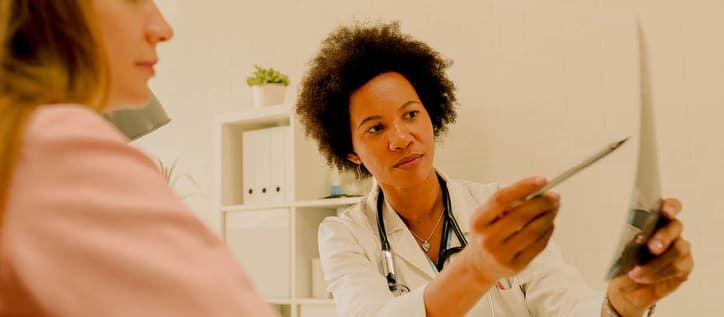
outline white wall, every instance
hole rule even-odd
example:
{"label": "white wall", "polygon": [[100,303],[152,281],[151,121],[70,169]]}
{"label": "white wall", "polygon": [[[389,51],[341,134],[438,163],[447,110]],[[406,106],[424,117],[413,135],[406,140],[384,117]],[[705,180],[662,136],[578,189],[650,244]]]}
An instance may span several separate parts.
{"label": "white wall", "polygon": [[[678,316],[693,310],[697,316],[715,316],[719,308],[715,295],[724,294],[724,280],[719,274],[724,260],[719,243],[724,240],[724,201],[716,198],[724,187],[724,148],[721,144],[724,95],[724,13],[721,1],[595,1],[591,0],[505,1],[347,1],[331,0],[283,1],[179,0],[160,3],[176,30],[175,40],[161,47],[161,64],[153,88],[175,121],[136,144],[167,161],[179,157],[179,170],[193,176],[208,196],[193,196],[186,201],[201,219],[218,231],[219,214],[213,200],[212,124],[214,115],[236,111],[250,106],[250,91],[243,81],[253,64],[272,65],[288,73],[294,85],[298,84],[307,61],[316,53],[320,42],[336,25],[358,19],[400,19],[403,30],[425,41],[456,62],[450,73],[458,88],[460,119],[438,150],[437,163],[452,176],[478,180],[507,182],[532,174],[552,176],[617,137],[637,134],[639,87],[639,65],[634,18],[638,14],[646,40],[652,97],[658,126],[664,195],[679,197],[684,203],[685,236],[693,243],[697,266],[688,284],[661,304],[657,316]],[[630,143],[618,153],[559,187],[565,203],[557,222],[556,241],[562,246],[568,260],[579,266],[587,281],[600,287],[624,218],[632,185],[636,142]],[[195,192],[191,184],[179,184],[180,193]],[[294,98],[296,86],[288,97]]]}

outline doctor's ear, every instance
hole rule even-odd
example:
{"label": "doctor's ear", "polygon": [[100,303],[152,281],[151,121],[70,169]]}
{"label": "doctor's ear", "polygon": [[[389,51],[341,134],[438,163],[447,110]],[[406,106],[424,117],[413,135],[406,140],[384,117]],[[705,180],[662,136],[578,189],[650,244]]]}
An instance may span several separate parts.
{"label": "doctor's ear", "polygon": [[351,153],[347,155],[347,159],[353,163],[357,165],[360,165],[361,163],[361,161],[358,156],[354,153]]}

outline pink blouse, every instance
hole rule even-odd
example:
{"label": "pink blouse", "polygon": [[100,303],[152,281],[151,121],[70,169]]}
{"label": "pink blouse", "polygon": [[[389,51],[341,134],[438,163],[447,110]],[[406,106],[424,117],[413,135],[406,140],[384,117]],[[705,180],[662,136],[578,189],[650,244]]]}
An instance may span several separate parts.
{"label": "pink blouse", "polygon": [[0,316],[271,316],[275,314],[254,289],[223,243],[189,212],[187,208],[168,186],[155,163],[141,152],[128,145],[128,140],[100,116],[85,107],[74,105],[49,105],[40,107],[32,116],[25,130],[21,154],[14,169],[0,239]]}

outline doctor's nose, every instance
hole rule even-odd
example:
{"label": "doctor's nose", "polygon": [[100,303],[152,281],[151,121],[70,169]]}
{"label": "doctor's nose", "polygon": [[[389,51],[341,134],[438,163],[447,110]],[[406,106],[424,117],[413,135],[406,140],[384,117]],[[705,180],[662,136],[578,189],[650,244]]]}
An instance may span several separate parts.
{"label": "doctor's nose", "polygon": [[407,127],[403,124],[392,124],[389,135],[389,149],[392,151],[396,151],[404,149],[409,147],[413,144],[414,138]]}

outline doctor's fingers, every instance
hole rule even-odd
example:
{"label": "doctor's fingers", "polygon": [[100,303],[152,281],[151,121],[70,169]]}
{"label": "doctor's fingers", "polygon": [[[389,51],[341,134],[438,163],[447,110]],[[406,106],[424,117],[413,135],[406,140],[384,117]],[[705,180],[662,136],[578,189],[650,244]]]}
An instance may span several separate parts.
{"label": "doctor's fingers", "polygon": [[673,278],[678,278],[685,281],[693,268],[693,258],[691,252],[691,246],[689,242],[682,238],[676,240],[672,247],[663,254],[655,258],[646,264],[637,266],[628,273],[628,276],[637,283],[645,284],[649,284],[666,279]]}
{"label": "doctor's fingers", "polygon": [[519,230],[515,231],[505,239],[502,242],[500,246],[504,249],[514,253],[521,252],[537,241],[543,236],[554,229],[554,223],[558,209],[556,209],[539,216],[526,224]]}
{"label": "doctor's fingers", "polygon": [[652,283],[673,279],[680,283],[688,280],[689,276],[693,269],[694,263],[693,257],[690,253],[689,255],[683,258],[678,259],[667,267],[656,273]]}
{"label": "doctor's fingers", "polygon": [[657,255],[661,254],[665,251],[671,246],[673,242],[680,238],[683,231],[683,224],[679,220],[675,219],[668,224],[664,227],[656,231],[652,237],[647,241],[647,245],[652,254]]}
{"label": "doctor's fingers", "polygon": [[529,263],[539,254],[544,250],[548,243],[552,235],[554,230],[552,225],[549,230],[538,238],[538,239],[523,250],[515,255],[511,262],[511,264],[516,271],[520,271],[526,268]]}
{"label": "doctor's fingers", "polygon": [[547,180],[542,177],[530,177],[521,180],[512,185],[500,189],[481,206],[474,215],[472,221],[473,228],[477,227],[482,228],[494,222],[501,217],[504,212],[509,208],[512,203],[518,200],[522,201],[527,195],[531,194],[540,189],[547,184]]}
{"label": "doctor's fingers", "polygon": [[[498,243],[508,240],[514,235],[522,231],[530,224],[539,218],[547,215],[555,217],[560,206],[557,194],[547,192],[544,196],[525,202],[511,210],[503,217],[493,224],[489,226],[489,234],[497,238]],[[532,229],[537,229],[537,226]]]}
{"label": "doctor's fingers", "polygon": [[675,198],[667,198],[669,199],[664,199],[661,204],[661,209],[665,216],[670,219],[673,219],[681,212],[682,208],[682,202]]}

